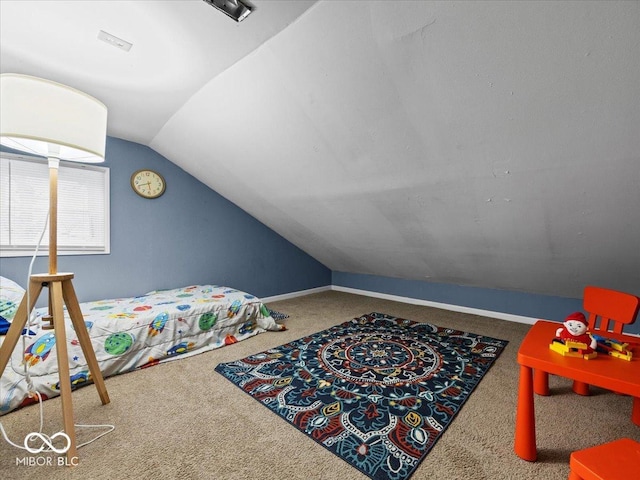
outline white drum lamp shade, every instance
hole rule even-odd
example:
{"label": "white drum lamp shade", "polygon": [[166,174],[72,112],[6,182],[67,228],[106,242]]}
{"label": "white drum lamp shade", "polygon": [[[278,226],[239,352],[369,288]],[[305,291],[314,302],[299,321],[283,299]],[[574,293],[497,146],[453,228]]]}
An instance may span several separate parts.
{"label": "white drum lamp shade", "polygon": [[107,109],[105,105],[93,97],[70,87],[51,81],[31,76],[16,74],[1,74],[0,79],[0,141],[2,145],[25,153],[71,161],[90,163],[99,163],[104,161],[106,139]]}

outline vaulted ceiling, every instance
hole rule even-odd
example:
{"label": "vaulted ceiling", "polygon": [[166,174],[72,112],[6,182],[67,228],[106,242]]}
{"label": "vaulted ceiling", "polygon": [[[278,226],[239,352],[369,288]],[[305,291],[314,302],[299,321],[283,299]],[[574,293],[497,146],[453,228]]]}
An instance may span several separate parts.
{"label": "vaulted ceiling", "polygon": [[[102,100],[109,108],[109,135],[148,145],[334,270],[573,297],[580,297],[585,284],[593,283],[640,294],[640,2],[412,1],[252,1],[257,10],[238,24],[202,1],[0,1],[0,70],[37,75],[79,88]],[[127,53],[97,39],[100,29],[134,44]]]}

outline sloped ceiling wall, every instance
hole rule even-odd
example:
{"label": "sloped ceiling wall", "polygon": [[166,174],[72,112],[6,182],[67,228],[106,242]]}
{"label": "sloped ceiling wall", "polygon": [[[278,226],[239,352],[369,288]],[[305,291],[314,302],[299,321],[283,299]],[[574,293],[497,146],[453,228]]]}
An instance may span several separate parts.
{"label": "sloped ceiling wall", "polygon": [[[85,90],[109,106],[109,135],[147,144],[257,218],[333,270],[576,297],[587,283],[640,293],[640,2],[612,1],[569,2],[511,1],[254,1],[257,11],[239,25],[200,1],[17,1],[1,0],[1,70],[42,76]],[[99,28],[135,43],[127,55],[94,39]]]}
{"label": "sloped ceiling wall", "polygon": [[640,294],[640,3],[632,2],[346,2],[318,2],[292,25],[207,84],[178,111],[151,142],[152,146],[334,270],[577,297],[589,282]]}
{"label": "sloped ceiling wall", "polygon": [[[260,6],[260,14],[240,25],[200,0],[0,0],[0,65],[3,73],[12,72],[44,77],[82,90],[94,96],[107,105],[109,135],[144,144],[148,144],[169,117],[204,84],[234,64],[291,23],[315,2],[304,0],[268,0],[268,8]],[[101,30],[133,44],[127,53],[97,39]]]}

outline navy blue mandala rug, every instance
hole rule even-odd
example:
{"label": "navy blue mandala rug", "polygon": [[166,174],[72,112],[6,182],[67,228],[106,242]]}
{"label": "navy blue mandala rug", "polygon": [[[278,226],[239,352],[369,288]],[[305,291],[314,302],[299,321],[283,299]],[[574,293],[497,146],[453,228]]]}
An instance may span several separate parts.
{"label": "navy blue mandala rug", "polygon": [[455,416],[481,379],[506,346],[506,341],[376,313],[371,313],[270,350],[232,362],[218,364],[216,370],[248,394],[329,450],[372,479],[408,479]]}

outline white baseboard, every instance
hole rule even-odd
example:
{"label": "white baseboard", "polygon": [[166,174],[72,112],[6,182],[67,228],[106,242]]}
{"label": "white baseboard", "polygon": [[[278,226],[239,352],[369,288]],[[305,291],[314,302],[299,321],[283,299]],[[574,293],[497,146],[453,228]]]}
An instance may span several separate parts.
{"label": "white baseboard", "polygon": [[370,291],[362,290],[346,287],[332,285],[332,290],[361,295],[388,300],[417,305],[433,307],[456,312],[473,314],[510,321],[520,323],[533,324],[539,319],[535,318],[522,316],[518,315],[461,306],[430,301],[408,297],[399,296]]}
{"label": "white baseboard", "polygon": [[433,307],[456,312],[473,314],[515,322],[529,324],[533,324],[539,319],[517,315],[474,308],[442,303],[407,297],[400,296],[333,285],[320,287],[260,299],[265,303],[284,300],[307,295],[331,290],[394,301],[417,305]]}
{"label": "white baseboard", "polygon": [[303,290],[289,293],[267,297],[261,297],[260,299],[263,303],[280,301],[298,297],[312,294],[331,290],[332,286],[328,285],[326,286]]}
{"label": "white baseboard", "polygon": [[[261,299],[264,303],[288,299],[326,291],[337,291],[376,298],[423,306],[427,306],[456,312],[473,314],[493,318],[514,322],[533,325],[539,319],[537,318],[480,309],[450,304],[441,303],[408,297],[394,295],[334,285],[321,287],[268,297]],[[627,335],[636,336],[640,338],[640,334],[632,333],[627,333]]]}

